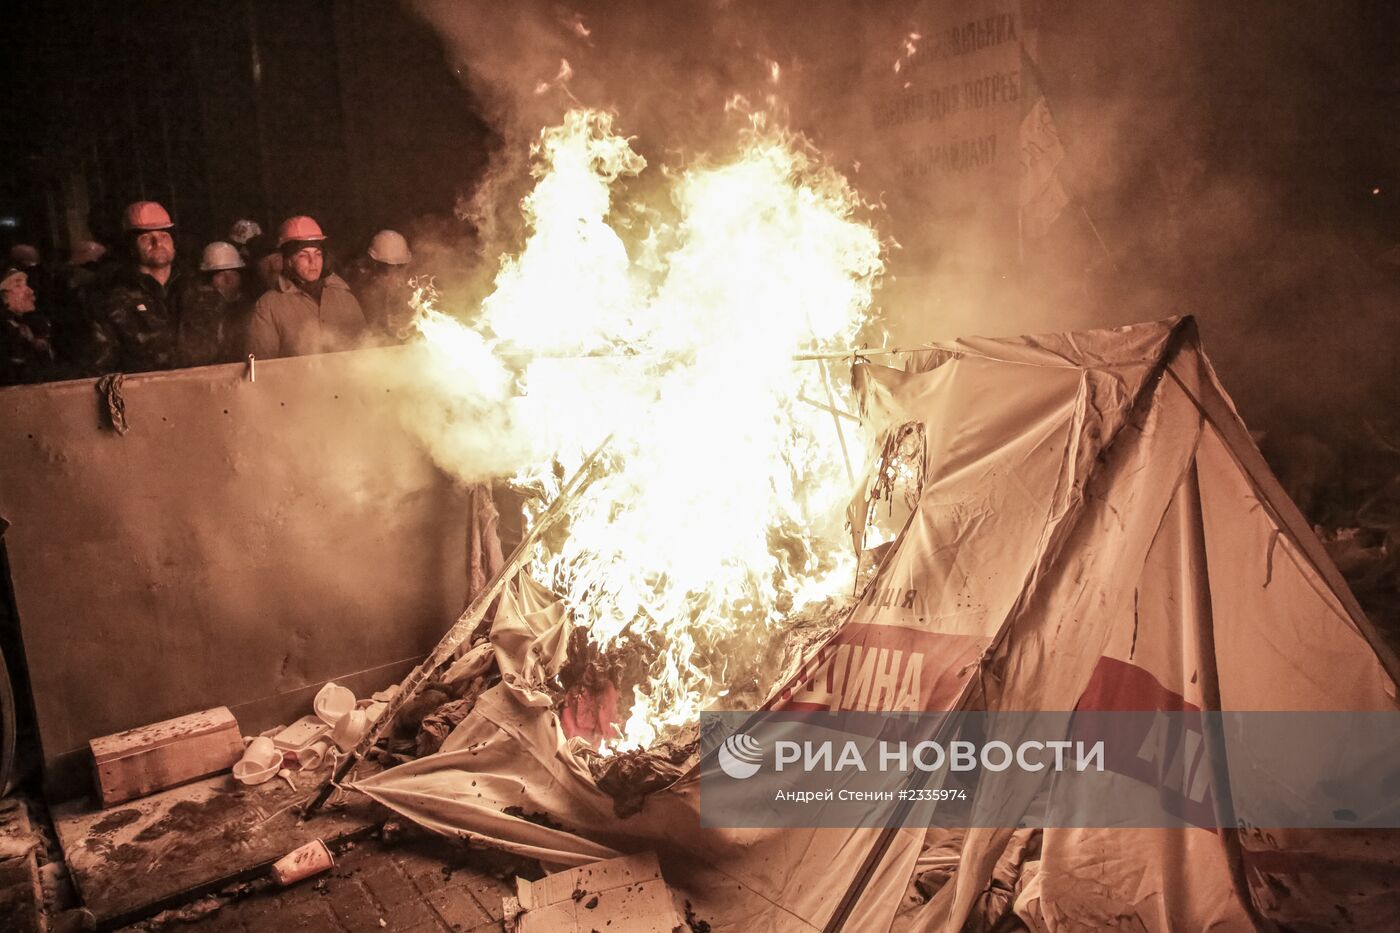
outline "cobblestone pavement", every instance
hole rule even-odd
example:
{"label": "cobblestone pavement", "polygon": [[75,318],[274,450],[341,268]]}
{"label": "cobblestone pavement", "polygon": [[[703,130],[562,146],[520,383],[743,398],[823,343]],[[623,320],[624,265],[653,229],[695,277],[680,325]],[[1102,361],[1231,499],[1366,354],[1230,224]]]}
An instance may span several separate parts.
{"label": "cobblestone pavement", "polygon": [[282,890],[262,881],[231,896],[204,899],[159,919],[125,928],[130,933],[139,930],[190,931],[194,933],[257,933],[289,931],[348,933],[424,933],[446,931],[479,933],[502,930],[502,896],[514,894],[514,885],[489,873],[490,855],[470,851],[444,838],[413,836],[388,843],[375,840],[360,843],[340,855],[333,870]]}

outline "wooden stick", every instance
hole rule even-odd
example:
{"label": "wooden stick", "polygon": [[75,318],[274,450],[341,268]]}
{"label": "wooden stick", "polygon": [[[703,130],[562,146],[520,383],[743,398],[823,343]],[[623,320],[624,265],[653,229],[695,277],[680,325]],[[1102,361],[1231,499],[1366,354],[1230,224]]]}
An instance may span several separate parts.
{"label": "wooden stick", "polygon": [[875,348],[848,348],[839,350],[793,354],[790,359],[798,361],[838,360],[842,359],[883,355],[898,355],[914,353],[930,349],[927,345],[904,348],[881,347]]}
{"label": "wooden stick", "polygon": [[534,546],[547,530],[561,518],[594,477],[594,469],[599,457],[611,439],[611,434],[589,456],[522,540],[509,559],[486,586],[468,606],[430,654],[403,679],[397,694],[355,747],[317,789],[303,811],[303,819],[311,817],[324,805],[337,784],[341,783],[379,739],[405,704],[418,695],[436,669],[449,660],[458,647],[474,635],[490,606],[508,582],[525,565]]}
{"label": "wooden stick", "polygon": [[855,415],[840,409],[834,408],[808,397],[804,393],[799,393],[797,397],[798,400],[816,409],[828,412],[834,415],[859,424],[861,419]]}
{"label": "wooden stick", "polygon": [[850,484],[854,486],[855,477],[853,467],[844,432],[836,405],[836,401],[830,378],[826,360],[820,360],[819,365],[828,405],[827,410],[831,413]]}
{"label": "wooden stick", "polygon": [[[538,352],[503,347],[497,352],[501,357],[516,361],[527,361],[537,359],[579,360],[584,359],[642,361],[662,361],[682,358],[682,354],[670,353],[627,353],[611,351],[565,352]],[[898,355],[914,353],[929,349],[927,345],[906,348],[880,347],[871,348],[857,347],[827,351],[799,353],[790,355],[791,361],[806,361],[835,360],[885,355]]]}

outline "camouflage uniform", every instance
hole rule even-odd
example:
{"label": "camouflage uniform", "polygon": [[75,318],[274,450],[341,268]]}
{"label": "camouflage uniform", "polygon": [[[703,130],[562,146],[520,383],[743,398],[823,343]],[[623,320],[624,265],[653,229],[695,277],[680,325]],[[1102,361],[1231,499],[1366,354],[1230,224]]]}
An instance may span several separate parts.
{"label": "camouflage uniform", "polygon": [[127,268],[99,298],[94,312],[95,326],[94,339],[96,344],[95,367],[97,373],[121,372],[128,373],[170,369],[180,365],[178,354],[178,333],[179,315],[175,298],[180,288],[178,276],[173,276],[164,287],[152,277]]}
{"label": "camouflage uniform", "polygon": [[245,302],[228,300],[209,282],[195,279],[179,294],[178,365],[191,367],[238,361],[241,357],[249,308]]}

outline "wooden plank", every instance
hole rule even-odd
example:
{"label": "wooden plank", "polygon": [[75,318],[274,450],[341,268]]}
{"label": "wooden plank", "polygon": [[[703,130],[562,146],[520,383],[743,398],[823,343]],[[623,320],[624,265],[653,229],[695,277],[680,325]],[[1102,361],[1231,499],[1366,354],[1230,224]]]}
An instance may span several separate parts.
{"label": "wooden plank", "polygon": [[242,755],[243,745],[238,723],[226,707],[218,707],[90,740],[98,789],[103,806],[110,806],[229,769]]}
{"label": "wooden plank", "polygon": [[[136,800],[116,809],[98,809],[93,801],[69,801],[51,810],[68,867],[83,902],[103,927],[135,922],[187,896],[197,896],[265,873],[273,862],[297,847],[320,837],[329,844],[369,832],[386,818],[387,812],[358,795],[344,808],[327,808],[315,822],[301,824],[294,807],[304,802],[308,790],[329,771],[329,763],[320,771],[295,774],[296,790],[280,779],[247,788],[226,775],[216,776]],[[368,762],[361,767],[373,771],[378,767]]]}

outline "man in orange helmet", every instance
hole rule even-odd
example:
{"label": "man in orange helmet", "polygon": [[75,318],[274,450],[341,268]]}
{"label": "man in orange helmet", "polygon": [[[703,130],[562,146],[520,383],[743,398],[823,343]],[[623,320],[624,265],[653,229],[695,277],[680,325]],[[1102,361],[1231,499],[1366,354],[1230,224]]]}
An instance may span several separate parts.
{"label": "man in orange helmet", "polygon": [[174,272],[175,245],[171,234],[173,223],[165,207],[154,201],[138,201],[127,206],[123,219],[128,255],[126,263],[109,288],[98,298],[94,313],[95,333],[94,369],[99,373],[161,370],[177,366],[177,336],[178,314],[175,304],[177,278]]}
{"label": "man in orange helmet", "polygon": [[283,222],[278,232],[278,243],[283,259],[283,267],[276,287],[262,295],[255,304],[248,332],[248,352],[259,358],[303,355],[352,348],[363,335],[367,324],[361,307],[344,280],[327,269],[324,252],[325,236],[317,222],[308,216],[294,216]]}

